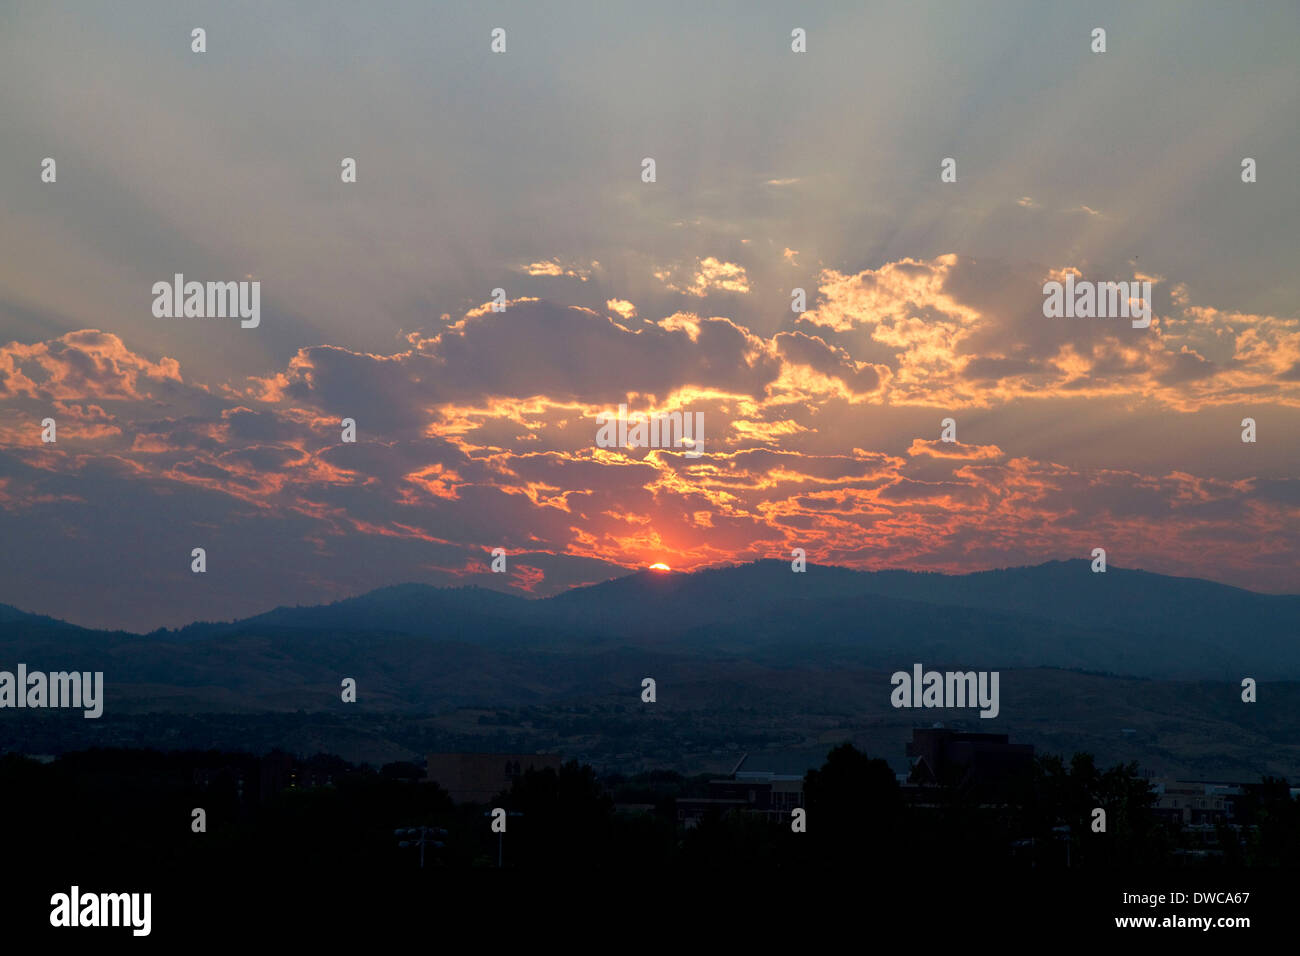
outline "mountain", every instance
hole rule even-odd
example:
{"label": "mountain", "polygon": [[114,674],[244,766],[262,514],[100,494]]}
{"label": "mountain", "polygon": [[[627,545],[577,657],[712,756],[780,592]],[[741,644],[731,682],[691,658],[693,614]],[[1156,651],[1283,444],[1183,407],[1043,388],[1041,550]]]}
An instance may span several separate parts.
{"label": "mountain", "polygon": [[539,602],[477,587],[445,588],[409,583],[387,587],[327,605],[300,607],[280,607],[260,615],[227,623],[196,623],[175,631],[155,631],[155,636],[190,641],[270,629],[388,632],[478,643],[484,639],[514,641],[535,645],[551,638],[532,611]]}
{"label": "mountain", "polygon": [[[1300,596],[1259,594],[1210,582],[1112,567],[1104,574],[1093,574],[1088,561],[1070,561],[961,575],[899,571],[866,572],[812,565],[797,575],[785,561],[760,561],[745,565],[686,573],[641,572],[534,601],[476,587],[454,589],[404,583],[324,606],[282,608],[230,623],[202,623],[146,636],[155,641],[191,642],[275,632],[401,634],[483,648],[580,654],[631,646],[693,656],[741,656],[781,666],[847,663],[904,670],[916,661],[965,668],[1054,666],[1167,679],[1300,679]],[[11,610],[0,614],[0,650],[19,632],[41,639],[57,634],[62,645],[101,642],[99,634]]]}
{"label": "mountain", "polygon": [[[292,747],[374,755],[429,749],[549,747],[627,768],[649,760],[701,768],[738,748],[811,747],[851,734],[896,756],[911,727],[940,719],[1015,735],[1044,747],[1075,747],[1160,766],[1242,774],[1300,771],[1300,597],[1257,594],[1208,582],[1113,568],[1096,575],[1083,560],[957,576],[814,566],[797,575],[781,560],[689,573],[640,572],[537,601],[474,587],[450,589],[403,583],[324,606],[279,608],[251,618],[146,634],[94,631],[0,605],[0,669],[104,671],[105,717],[91,722],[75,714],[7,710],[0,714],[0,746],[47,752],[103,744]],[[1003,708],[997,720],[972,719],[971,711],[897,711],[890,706],[890,673],[918,664],[937,670],[999,670]],[[1240,680],[1249,675],[1261,684],[1258,705],[1240,702]],[[641,680],[653,675],[660,695],[653,709],[640,703]],[[358,703],[340,701],[340,680],[357,680]]]}
{"label": "mountain", "polygon": [[[403,583],[324,606],[282,607],[244,620],[199,624],[146,635],[93,631],[0,605],[0,659],[57,659],[82,669],[107,661],[151,682],[177,672],[230,685],[223,672],[240,664],[222,660],[217,647],[259,641],[278,653],[326,655],[358,643],[374,648],[400,636],[440,647],[579,657],[636,648],[677,657],[743,658],[765,666],[855,666],[904,671],[915,662],[943,668],[1061,667],[1148,678],[1196,680],[1300,680],[1300,596],[1259,594],[1210,582],[1115,568],[1095,575],[1085,560],[959,575],[897,571],[865,572],[811,565],[799,575],[784,561],[760,561],[745,565],[680,574],[645,571],[535,601],[476,587],[442,588]],[[161,661],[172,661],[176,670],[160,672]]]}

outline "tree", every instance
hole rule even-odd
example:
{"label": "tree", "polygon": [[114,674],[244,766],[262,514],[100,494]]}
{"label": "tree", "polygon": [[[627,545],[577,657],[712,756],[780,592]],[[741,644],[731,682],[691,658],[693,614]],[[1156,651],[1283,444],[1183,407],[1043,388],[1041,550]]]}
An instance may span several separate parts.
{"label": "tree", "polygon": [[805,778],[805,801],[808,814],[808,842],[816,848],[817,855],[827,861],[846,864],[867,854],[876,855],[889,852],[902,838],[904,807],[895,774],[884,760],[870,758],[848,742],[831,749],[822,768],[809,771]]}

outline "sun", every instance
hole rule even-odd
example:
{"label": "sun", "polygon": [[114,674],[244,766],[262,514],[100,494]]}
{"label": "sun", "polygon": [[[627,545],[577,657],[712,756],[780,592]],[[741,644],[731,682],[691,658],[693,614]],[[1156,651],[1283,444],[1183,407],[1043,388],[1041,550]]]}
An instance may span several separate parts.
{"label": "sun", "polygon": [[650,570],[662,571],[664,572],[671,571],[671,569],[666,563],[659,562],[649,566]]}

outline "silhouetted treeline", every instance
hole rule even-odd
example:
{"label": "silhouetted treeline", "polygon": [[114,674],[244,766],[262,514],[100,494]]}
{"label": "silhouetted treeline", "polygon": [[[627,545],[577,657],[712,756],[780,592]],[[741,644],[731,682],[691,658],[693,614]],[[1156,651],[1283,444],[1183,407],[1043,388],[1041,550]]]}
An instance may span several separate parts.
{"label": "silhouetted treeline", "polygon": [[[663,771],[599,779],[591,767],[571,761],[558,770],[527,771],[490,804],[457,805],[414,764],[391,764],[379,770],[322,754],[302,761],[278,752],[261,757],[212,751],[90,750],[43,763],[14,755],[0,756],[0,814],[11,859],[54,861],[85,878],[98,874],[206,871],[232,873],[389,874],[419,871],[419,850],[399,847],[395,829],[430,825],[446,831],[441,847],[426,847],[425,871],[504,867],[515,870],[786,869],[846,870],[887,863],[897,871],[971,865],[1019,870],[1107,870],[1184,865],[1285,866],[1300,860],[1300,806],[1281,780],[1266,780],[1237,801],[1233,825],[1219,824],[1209,852],[1191,857],[1185,848],[1206,845],[1204,831],[1192,837],[1154,812],[1155,794],[1132,763],[1101,771],[1087,754],[1039,757],[1030,772],[1008,784],[996,798],[950,786],[901,787],[888,765],[847,745],[837,746],[803,784],[807,831],[793,833],[789,813],[708,812],[688,827],[678,818],[677,801],[707,795],[709,779]],[[492,832],[492,807],[508,810],[506,833]],[[1094,808],[1106,810],[1106,832],[1093,831]],[[195,808],[206,813],[206,833],[193,831]]]}

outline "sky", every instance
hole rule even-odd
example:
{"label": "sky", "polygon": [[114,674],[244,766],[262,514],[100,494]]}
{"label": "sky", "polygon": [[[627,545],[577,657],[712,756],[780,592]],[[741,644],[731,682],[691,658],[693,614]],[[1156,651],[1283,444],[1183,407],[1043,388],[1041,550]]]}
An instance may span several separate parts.
{"label": "sky", "polygon": [[[0,5],[0,603],[92,626],[144,630],[334,600],[402,581],[490,587],[538,597],[661,562],[678,571],[806,552],[811,563],[963,572],[1106,554],[1109,563],[1272,592],[1300,592],[1300,240],[1299,8],[1293,3],[559,3],[540,5],[473,3],[19,3]],[[1043,316],[1043,283],[1072,271],[1082,280],[1152,282],[1153,323]],[[260,282],[261,320],[155,317],[153,285],[186,280]],[[703,450],[598,447],[597,414],[630,411],[702,415]],[[505,549],[507,573],[490,572],[492,549]],[[341,419],[356,420],[356,443],[341,441]],[[206,550],[206,573],[191,572],[194,547]],[[806,30],[807,52],[792,52],[792,29]],[[1241,441],[1244,418],[1256,420],[1257,442]],[[342,159],[356,160],[356,182],[342,182]],[[1244,157],[1256,160],[1257,181],[1242,182]],[[44,418],[56,419],[57,441],[42,442]],[[193,28],[206,30],[206,52],[191,50]],[[806,290],[806,312],[791,311],[793,289]],[[1106,52],[1093,52],[1093,28],[1106,29]],[[941,181],[943,159],[955,159],[956,181]]]}

